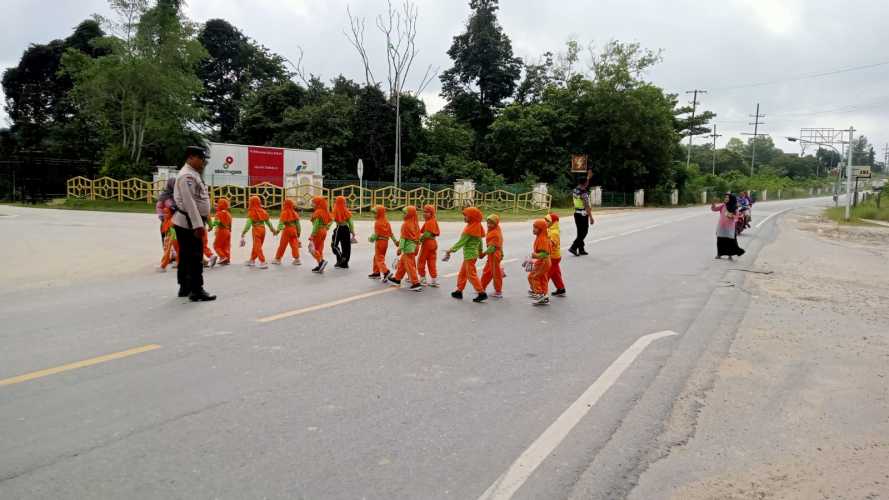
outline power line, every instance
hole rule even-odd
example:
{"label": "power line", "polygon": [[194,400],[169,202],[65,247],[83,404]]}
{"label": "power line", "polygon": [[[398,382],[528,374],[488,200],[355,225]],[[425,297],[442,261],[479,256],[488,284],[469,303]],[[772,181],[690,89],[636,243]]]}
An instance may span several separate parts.
{"label": "power line", "polygon": [[889,61],[839,69],[830,71],[807,74],[767,81],[714,88],[713,91],[719,91],[758,87],[771,85],[793,81],[797,81],[817,78],[878,67],[882,66],[889,65]]}
{"label": "power line", "polygon": [[707,94],[707,90],[694,89],[685,93],[688,94],[693,94],[692,107],[691,117],[689,127],[689,139],[687,159],[687,170],[690,166],[690,163],[692,146],[692,142],[694,134],[694,130],[695,126],[694,123],[698,94]]}

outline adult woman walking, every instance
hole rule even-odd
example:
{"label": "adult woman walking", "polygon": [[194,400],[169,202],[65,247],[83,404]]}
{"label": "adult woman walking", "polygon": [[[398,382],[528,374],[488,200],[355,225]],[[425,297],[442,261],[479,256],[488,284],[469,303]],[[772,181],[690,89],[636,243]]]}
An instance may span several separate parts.
{"label": "adult woman walking", "polygon": [[716,259],[721,259],[722,256],[728,256],[729,260],[733,260],[733,256],[741,256],[746,252],[738,246],[735,230],[735,225],[738,209],[738,202],[736,196],[730,193],[725,193],[723,203],[718,204],[714,203],[711,204],[711,210],[720,214],[716,235],[717,237],[717,254]]}

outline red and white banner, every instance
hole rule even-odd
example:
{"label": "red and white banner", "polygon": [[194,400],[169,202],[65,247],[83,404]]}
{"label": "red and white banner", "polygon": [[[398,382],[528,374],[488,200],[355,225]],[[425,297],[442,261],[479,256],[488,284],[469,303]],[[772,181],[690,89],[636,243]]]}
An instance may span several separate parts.
{"label": "red and white banner", "polygon": [[254,185],[266,182],[283,187],[284,167],[284,149],[280,148],[256,147],[248,147],[248,171],[250,179],[249,184]]}

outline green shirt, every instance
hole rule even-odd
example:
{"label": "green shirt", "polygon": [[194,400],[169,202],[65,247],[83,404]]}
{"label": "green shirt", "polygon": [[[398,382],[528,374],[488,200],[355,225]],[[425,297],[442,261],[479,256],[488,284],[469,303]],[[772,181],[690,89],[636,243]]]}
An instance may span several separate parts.
{"label": "green shirt", "polygon": [[329,229],[332,223],[326,225],[318,218],[312,218],[312,231],[311,236],[314,237],[322,227],[325,229]]}
{"label": "green shirt", "polygon": [[462,248],[463,250],[463,255],[465,260],[476,259],[479,257],[480,253],[484,251],[484,244],[481,238],[463,234],[456,244],[449,250],[451,254]]}
{"label": "green shirt", "polygon": [[[252,227],[255,223],[252,219],[248,217],[246,225],[241,235],[243,237]],[[275,231],[275,230],[270,221],[271,220],[265,219],[267,220],[262,221],[270,230]]]}

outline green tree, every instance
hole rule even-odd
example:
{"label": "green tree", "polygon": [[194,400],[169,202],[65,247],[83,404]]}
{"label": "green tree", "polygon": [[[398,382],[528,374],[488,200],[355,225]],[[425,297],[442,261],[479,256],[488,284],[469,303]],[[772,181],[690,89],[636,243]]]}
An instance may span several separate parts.
{"label": "green tree", "polygon": [[[86,112],[91,113],[104,131],[107,141],[105,171],[116,175],[147,174],[147,165],[143,156],[150,146],[155,156],[166,149],[160,141],[174,137],[187,138],[189,124],[198,121],[202,115],[196,99],[203,87],[196,75],[196,66],[206,53],[194,36],[194,26],[181,14],[178,0],[161,0],[151,9],[144,0],[111,0],[110,5],[119,18],[108,25],[119,35],[101,38],[95,43],[109,54],[92,60],[77,51],[69,50],[63,58],[63,67],[74,79],[73,97]],[[154,157],[155,160],[171,161],[175,159]]]}
{"label": "green tree", "polygon": [[261,86],[286,80],[288,76],[283,59],[252,41],[227,21],[220,19],[213,19],[206,22],[197,38],[209,55],[199,64],[198,75],[202,80],[204,89],[200,101],[208,113],[208,121],[219,141],[232,141],[235,137],[235,132],[246,97]]}
{"label": "green tree", "polygon": [[22,148],[42,150],[49,154],[60,154],[64,150],[74,150],[71,155],[89,158],[95,146],[90,144],[82,148],[72,148],[66,139],[74,138],[77,145],[93,134],[83,130],[84,120],[78,116],[78,110],[68,95],[74,86],[68,74],[60,73],[62,55],[68,50],[78,51],[85,57],[100,57],[104,52],[93,46],[93,41],[105,35],[96,21],[88,20],[79,24],[66,40],[55,40],[47,44],[33,44],[25,51],[16,67],[9,68],[4,71],[2,83],[6,101],[6,110],[12,123],[11,136]]}
{"label": "green tree", "polygon": [[521,73],[522,61],[513,55],[511,42],[497,21],[498,0],[470,0],[469,4],[473,12],[467,23],[465,33],[455,36],[448,52],[454,66],[441,74],[442,90],[441,96],[448,100],[448,108],[460,122],[471,124],[479,138],[483,137],[505,100],[513,96]]}

